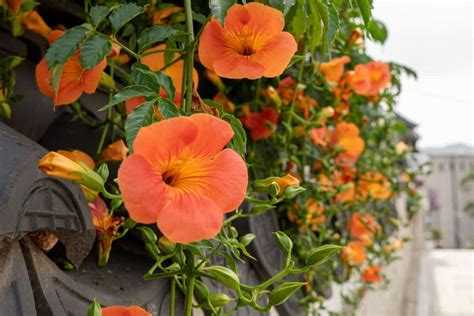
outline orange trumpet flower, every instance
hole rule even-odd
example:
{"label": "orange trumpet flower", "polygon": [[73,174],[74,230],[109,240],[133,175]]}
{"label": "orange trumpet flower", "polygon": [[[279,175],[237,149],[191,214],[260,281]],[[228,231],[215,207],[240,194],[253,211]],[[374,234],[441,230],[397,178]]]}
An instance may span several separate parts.
{"label": "orange trumpet flower", "polygon": [[51,28],[49,27],[38,13],[38,12],[34,10],[31,10],[24,13],[23,23],[27,29],[35,33],[36,33],[45,38],[48,39],[51,32]]}
{"label": "orange trumpet flower", "polygon": [[362,274],[362,280],[369,283],[375,283],[379,282],[381,277],[380,273],[381,267],[377,265],[373,265],[366,268],[364,270]]}
{"label": "orange trumpet flower", "polygon": [[[84,93],[93,94],[97,89],[100,79],[101,74],[106,66],[106,61],[105,57],[98,65],[90,69],[84,69],[81,64],[79,56],[79,52],[68,59],[64,65],[60,80],[59,87],[56,94],[52,86],[52,73],[48,66],[44,57],[36,67],[36,81],[41,93],[53,99],[53,106],[67,105],[77,100]],[[57,30],[50,32],[49,41],[51,45],[57,38],[63,35],[64,32]]]}
{"label": "orange trumpet flower", "polygon": [[363,243],[359,241],[353,241],[348,243],[346,247],[342,250],[341,256],[343,260],[347,262],[350,265],[362,265],[365,261],[366,257],[365,248]]}
{"label": "orange trumpet flower", "polygon": [[280,119],[279,115],[275,109],[271,107],[266,107],[260,112],[250,112],[242,118],[245,127],[250,130],[250,134],[252,139],[256,141],[258,140],[265,139],[271,136],[273,132],[269,125],[276,125]]}
{"label": "orange trumpet flower", "polygon": [[370,244],[373,236],[380,228],[374,217],[370,214],[366,214],[362,216],[359,212],[355,212],[352,216],[348,224],[348,228],[352,236],[357,239],[361,241],[365,244]]}
{"label": "orange trumpet flower", "polygon": [[134,143],[133,150],[134,154],[124,160],[118,172],[118,182],[124,203],[132,219],[138,222],[148,224],[155,223],[164,235],[175,242],[186,243],[212,238],[218,234],[222,226],[224,214],[232,211],[239,207],[246,195],[248,180],[247,168],[242,158],[234,150],[222,148],[230,141],[234,134],[232,127],[225,121],[207,114],[195,114],[189,117],[182,116],[161,121],[140,129]]}
{"label": "orange trumpet flower", "polygon": [[213,16],[205,27],[201,36],[198,50],[201,63],[207,68],[213,70],[221,77],[236,79],[246,78],[253,79],[264,77],[274,77],[282,74],[297,49],[297,45],[293,36],[287,32],[283,32],[285,21],[281,11],[257,2],[253,2],[245,5],[235,4],[229,9],[223,26]]}
{"label": "orange trumpet flower", "polygon": [[355,163],[358,159],[360,155],[363,151],[365,147],[364,141],[359,135],[360,132],[358,126],[352,123],[348,123],[343,121],[337,124],[335,130],[331,134],[331,144],[340,146],[344,152],[340,154],[337,158],[337,160],[346,163]]}
{"label": "orange trumpet flower", "polygon": [[322,63],[320,66],[320,70],[322,73],[326,82],[331,82],[335,83],[339,81],[341,78],[344,72],[344,65],[350,62],[350,57],[346,56],[341,56],[343,57],[336,58],[326,63]]}
{"label": "orange trumpet flower", "polygon": [[368,96],[377,96],[381,90],[387,87],[391,80],[391,76],[390,69],[388,65],[381,62],[372,61],[364,65],[357,65],[354,69],[354,73],[350,75],[349,82],[356,93],[361,95]]}

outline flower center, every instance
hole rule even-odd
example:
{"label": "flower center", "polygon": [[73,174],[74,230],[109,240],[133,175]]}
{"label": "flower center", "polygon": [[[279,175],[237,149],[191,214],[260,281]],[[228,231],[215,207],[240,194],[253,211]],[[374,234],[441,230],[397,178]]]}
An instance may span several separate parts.
{"label": "flower center", "polygon": [[204,159],[195,159],[183,158],[172,161],[161,171],[161,175],[164,183],[172,187],[180,189],[185,189],[193,186],[202,183],[203,179],[207,174],[207,167],[209,162]]}

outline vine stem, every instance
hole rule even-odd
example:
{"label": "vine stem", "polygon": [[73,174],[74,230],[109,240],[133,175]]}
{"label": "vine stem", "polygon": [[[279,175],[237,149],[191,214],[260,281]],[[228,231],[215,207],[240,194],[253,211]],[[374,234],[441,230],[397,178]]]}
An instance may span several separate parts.
{"label": "vine stem", "polygon": [[193,20],[192,15],[191,0],[184,0],[185,11],[187,32],[186,55],[185,65],[186,79],[186,96],[185,100],[184,107],[185,112],[190,112],[191,110],[192,99],[193,85],[193,75],[194,53],[195,45],[193,44],[194,40]]}
{"label": "vine stem", "polygon": [[112,41],[119,46],[124,50],[131,55],[137,60],[141,59],[140,58],[140,56],[136,53],[130,49],[126,46],[121,43],[120,41],[113,39]]}
{"label": "vine stem", "polygon": [[185,313],[184,316],[191,316],[192,314],[193,302],[194,292],[195,276],[196,278],[194,271],[195,267],[194,266],[194,256],[190,250],[185,250],[186,262],[187,269],[186,276],[187,280],[186,289],[187,289],[186,294]]}
{"label": "vine stem", "polygon": [[169,316],[174,316],[175,308],[175,301],[176,283],[176,279],[174,276],[171,281],[171,290],[170,305]]}

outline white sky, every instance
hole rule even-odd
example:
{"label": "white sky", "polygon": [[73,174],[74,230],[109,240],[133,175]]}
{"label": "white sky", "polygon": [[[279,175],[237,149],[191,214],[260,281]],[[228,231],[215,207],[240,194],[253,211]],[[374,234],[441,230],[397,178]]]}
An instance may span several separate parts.
{"label": "white sky", "polygon": [[435,146],[442,146],[455,143],[474,145],[473,71],[473,0],[374,0],[374,17],[384,22],[389,29],[389,37],[383,47],[377,44],[368,44],[369,52],[376,58],[383,61],[394,61],[409,66],[417,71],[419,77],[418,81],[404,78],[404,85],[397,111],[419,125],[417,131],[421,137],[418,143],[418,147]]}

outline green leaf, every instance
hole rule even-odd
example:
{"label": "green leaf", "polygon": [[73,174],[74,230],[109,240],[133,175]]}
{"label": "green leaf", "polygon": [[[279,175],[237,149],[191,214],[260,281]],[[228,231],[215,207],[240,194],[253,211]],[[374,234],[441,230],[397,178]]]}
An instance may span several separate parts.
{"label": "green leaf", "polygon": [[128,86],[123,89],[115,95],[113,97],[108,104],[98,110],[102,111],[107,109],[126,100],[136,97],[143,96],[143,97],[147,96],[149,97],[154,96],[158,96],[158,92],[155,91],[145,86],[139,85],[131,85],[133,86]]}
{"label": "green leaf", "polygon": [[132,65],[131,70],[131,74],[134,84],[147,87],[159,94],[161,86],[156,75],[153,71],[149,70],[149,67],[143,64],[137,62]]}
{"label": "green leaf", "polygon": [[308,15],[305,6],[305,0],[297,0],[296,4],[291,8],[286,17],[286,24],[289,31],[295,36],[297,41],[306,30],[307,28]]}
{"label": "green leaf", "polygon": [[324,28],[323,24],[322,17],[316,4],[316,1],[309,1],[309,11],[311,24],[309,33],[308,31],[309,42],[308,49],[312,52],[320,45],[322,40]]}
{"label": "green leaf", "polygon": [[221,117],[225,120],[229,121],[233,129],[234,133],[234,135],[231,141],[228,145],[229,147],[233,149],[242,156],[244,156],[246,152],[246,148],[247,136],[245,131],[240,120],[238,120],[235,116],[226,113]]}
{"label": "green leaf", "polygon": [[161,98],[158,104],[158,108],[163,117],[167,118],[176,117],[180,115],[180,113],[178,109],[174,103],[170,100],[165,98]]}
{"label": "green leaf", "polygon": [[87,311],[87,316],[101,316],[102,314],[102,312],[101,305],[94,299],[90,304]]}
{"label": "green leaf", "polygon": [[283,197],[286,199],[291,199],[295,197],[297,195],[305,191],[306,190],[304,187],[298,186],[291,186],[287,188],[286,188],[284,192],[283,193]]}
{"label": "green leaf", "polygon": [[339,14],[337,10],[333,4],[332,3],[328,5],[328,19],[326,33],[325,37],[326,41],[327,52],[331,53],[330,52],[334,39],[336,35],[339,30],[340,26]]}
{"label": "green leaf", "polygon": [[80,44],[84,41],[87,35],[88,29],[83,26],[77,26],[68,30],[49,47],[46,54],[46,60],[49,70],[55,66],[60,64],[64,64],[68,59],[76,53],[79,48]]}
{"label": "green leaf", "polygon": [[388,36],[388,31],[384,23],[381,22],[373,19],[369,23],[368,31],[374,41],[378,42],[382,44],[385,42]]}
{"label": "green leaf", "polygon": [[162,72],[155,72],[155,74],[159,83],[164,90],[168,96],[169,100],[174,100],[176,94],[176,90],[173,84],[173,81],[171,77]]}
{"label": "green leaf", "polygon": [[214,279],[222,283],[228,288],[240,293],[240,282],[238,277],[236,273],[230,269],[222,266],[212,266],[208,267],[202,268],[202,271],[207,273]]}
{"label": "green leaf", "polygon": [[0,116],[9,119],[11,118],[11,113],[12,113],[10,105],[6,102],[4,101],[0,101]]}
{"label": "green leaf", "polygon": [[81,47],[80,56],[81,65],[86,69],[92,68],[101,62],[109,53],[111,49],[111,44],[108,38],[102,35],[97,34],[88,38]]}
{"label": "green leaf", "polygon": [[275,287],[271,292],[269,296],[269,305],[274,306],[279,305],[283,303],[287,300],[297,291],[303,286],[307,284],[308,283],[302,282],[285,282]]}
{"label": "green leaf", "polygon": [[63,64],[59,64],[55,66],[54,66],[52,70],[52,77],[51,84],[56,96],[59,89],[61,78],[64,66]]}
{"label": "green leaf", "polygon": [[236,3],[236,1],[234,0],[209,0],[209,7],[213,16],[222,23],[224,22],[226,15],[227,11],[230,7]]}
{"label": "green leaf", "polygon": [[112,32],[115,34],[128,22],[140,14],[144,12],[144,8],[134,3],[126,3],[128,4],[121,5],[110,14],[109,19],[111,23],[112,28]]}
{"label": "green leaf", "polygon": [[245,235],[240,238],[240,243],[244,246],[248,246],[253,240],[256,236],[255,234],[250,233]]}
{"label": "green leaf", "polygon": [[17,56],[9,56],[0,60],[0,67],[2,68],[9,69],[13,69],[19,65],[24,59],[23,57]]}
{"label": "green leaf", "polygon": [[323,264],[333,257],[334,255],[340,251],[343,247],[335,245],[324,245],[322,246],[311,250],[308,255],[306,260],[306,264],[310,266],[319,266]]}
{"label": "green leaf", "polygon": [[106,18],[109,13],[109,8],[105,6],[93,6],[90,10],[89,15],[91,19],[92,24],[95,28]]}
{"label": "green leaf", "polygon": [[137,228],[140,231],[142,239],[145,243],[156,244],[157,240],[157,237],[155,233],[150,227],[146,226],[141,226]]}
{"label": "green leaf", "polygon": [[139,51],[142,52],[156,43],[161,42],[178,33],[178,31],[170,27],[166,26],[156,25],[158,26],[151,27],[144,30],[140,35],[137,41]]}
{"label": "green leaf", "polygon": [[155,100],[143,103],[135,109],[128,115],[124,125],[126,142],[129,149],[132,153],[133,145],[134,141],[141,127],[147,126],[153,123],[154,119],[154,104]]}
{"label": "green leaf", "polygon": [[372,14],[373,5],[372,4],[372,0],[356,0],[358,6],[365,24],[367,28],[368,27],[371,20]]}
{"label": "green leaf", "polygon": [[288,15],[287,14],[290,10],[296,3],[296,0],[270,0],[269,3],[270,6],[278,9],[281,11],[283,11],[284,15]]}
{"label": "green leaf", "polygon": [[291,239],[283,232],[282,231],[279,231],[271,233],[275,236],[275,237],[280,248],[288,255],[291,253],[293,247],[293,243]]}

